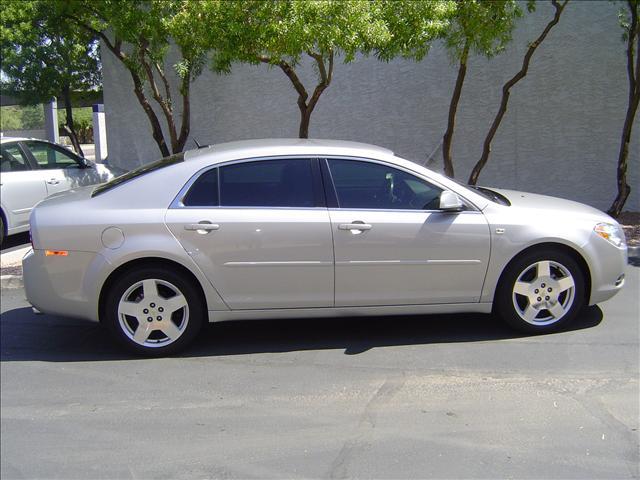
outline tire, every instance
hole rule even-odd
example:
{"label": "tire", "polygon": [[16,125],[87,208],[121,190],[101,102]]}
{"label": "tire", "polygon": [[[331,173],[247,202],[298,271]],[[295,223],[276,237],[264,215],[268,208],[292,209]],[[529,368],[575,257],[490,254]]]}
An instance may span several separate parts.
{"label": "tire", "polygon": [[497,312],[508,325],[522,332],[538,334],[554,332],[569,324],[585,306],[585,281],[583,272],[575,260],[569,255],[559,250],[547,249],[530,252],[512,261],[503,274],[496,293],[495,306]]}
{"label": "tire", "polygon": [[4,218],[2,214],[0,214],[0,245],[1,247],[4,242],[5,236],[5,225]]}
{"label": "tire", "polygon": [[126,273],[115,281],[111,286],[105,302],[105,324],[118,343],[133,353],[151,357],[158,357],[173,354],[182,350],[192,342],[200,330],[207,312],[200,292],[192,282],[182,274],[157,267],[144,267]]}

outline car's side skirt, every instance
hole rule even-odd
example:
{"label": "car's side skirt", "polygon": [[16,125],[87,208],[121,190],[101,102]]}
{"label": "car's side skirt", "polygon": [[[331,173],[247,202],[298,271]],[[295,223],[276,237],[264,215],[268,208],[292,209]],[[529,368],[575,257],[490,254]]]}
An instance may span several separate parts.
{"label": "car's side skirt", "polygon": [[221,311],[209,311],[209,322],[215,322],[233,320],[253,320],[310,317],[315,318],[334,317],[369,316],[405,315],[432,314],[465,313],[490,313],[492,309],[492,303],[466,303],[462,304],[407,305],[391,306],[351,307],[327,308],[303,308],[281,309],[245,310]]}

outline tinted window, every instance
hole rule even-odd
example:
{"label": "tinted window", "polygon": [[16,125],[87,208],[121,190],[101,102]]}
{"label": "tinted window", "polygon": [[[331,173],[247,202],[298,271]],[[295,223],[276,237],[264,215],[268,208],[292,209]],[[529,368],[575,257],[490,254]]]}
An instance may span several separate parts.
{"label": "tinted window", "polygon": [[249,162],[220,167],[220,205],[225,206],[255,206],[278,207],[315,207],[311,159],[288,159],[286,160],[276,160]]}
{"label": "tinted window", "polygon": [[25,157],[22,153],[17,144],[12,145],[2,145],[0,148],[0,171],[5,172],[12,172],[30,170],[30,167]]}
{"label": "tinted window", "polygon": [[218,169],[213,169],[204,173],[196,180],[183,200],[183,204],[186,206],[219,206],[218,193]]}
{"label": "tinted window", "polygon": [[112,189],[117,186],[123,183],[156,170],[184,161],[184,153],[179,153],[162,159],[158,161],[146,164],[115,178],[110,181],[103,184],[94,189],[92,196],[93,197]]}
{"label": "tinted window", "polygon": [[340,208],[393,209],[433,210],[439,208],[439,196],[442,190],[417,177],[400,170],[385,165],[361,161],[349,160],[328,160]]}
{"label": "tinted window", "polygon": [[77,160],[71,153],[64,152],[63,149],[59,149],[49,144],[38,142],[24,142],[30,151],[41,169],[56,169],[74,167],[80,166]]}

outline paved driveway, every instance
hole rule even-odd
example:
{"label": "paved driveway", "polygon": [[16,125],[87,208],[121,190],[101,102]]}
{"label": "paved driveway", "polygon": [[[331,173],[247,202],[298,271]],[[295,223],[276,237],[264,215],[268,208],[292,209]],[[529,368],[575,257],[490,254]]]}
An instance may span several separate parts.
{"label": "paved driveway", "polygon": [[520,338],[487,315],[460,315],[366,319],[271,321],[220,324],[207,328],[201,340],[185,356],[154,360],[131,359],[116,349],[97,326],[70,319],[33,315],[24,301],[22,289],[2,291],[1,346],[1,478],[262,478],[325,477],[424,478],[428,477],[593,478],[638,478],[639,267],[629,266],[627,287],[616,299],[587,310],[573,330],[552,335]]}

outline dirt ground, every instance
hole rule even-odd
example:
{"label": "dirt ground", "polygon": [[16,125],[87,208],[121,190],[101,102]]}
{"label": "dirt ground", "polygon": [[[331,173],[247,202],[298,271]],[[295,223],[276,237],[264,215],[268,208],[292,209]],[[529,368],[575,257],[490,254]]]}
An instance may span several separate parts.
{"label": "dirt ground", "polygon": [[622,225],[626,236],[628,246],[640,246],[640,212],[623,212],[617,220]]}

